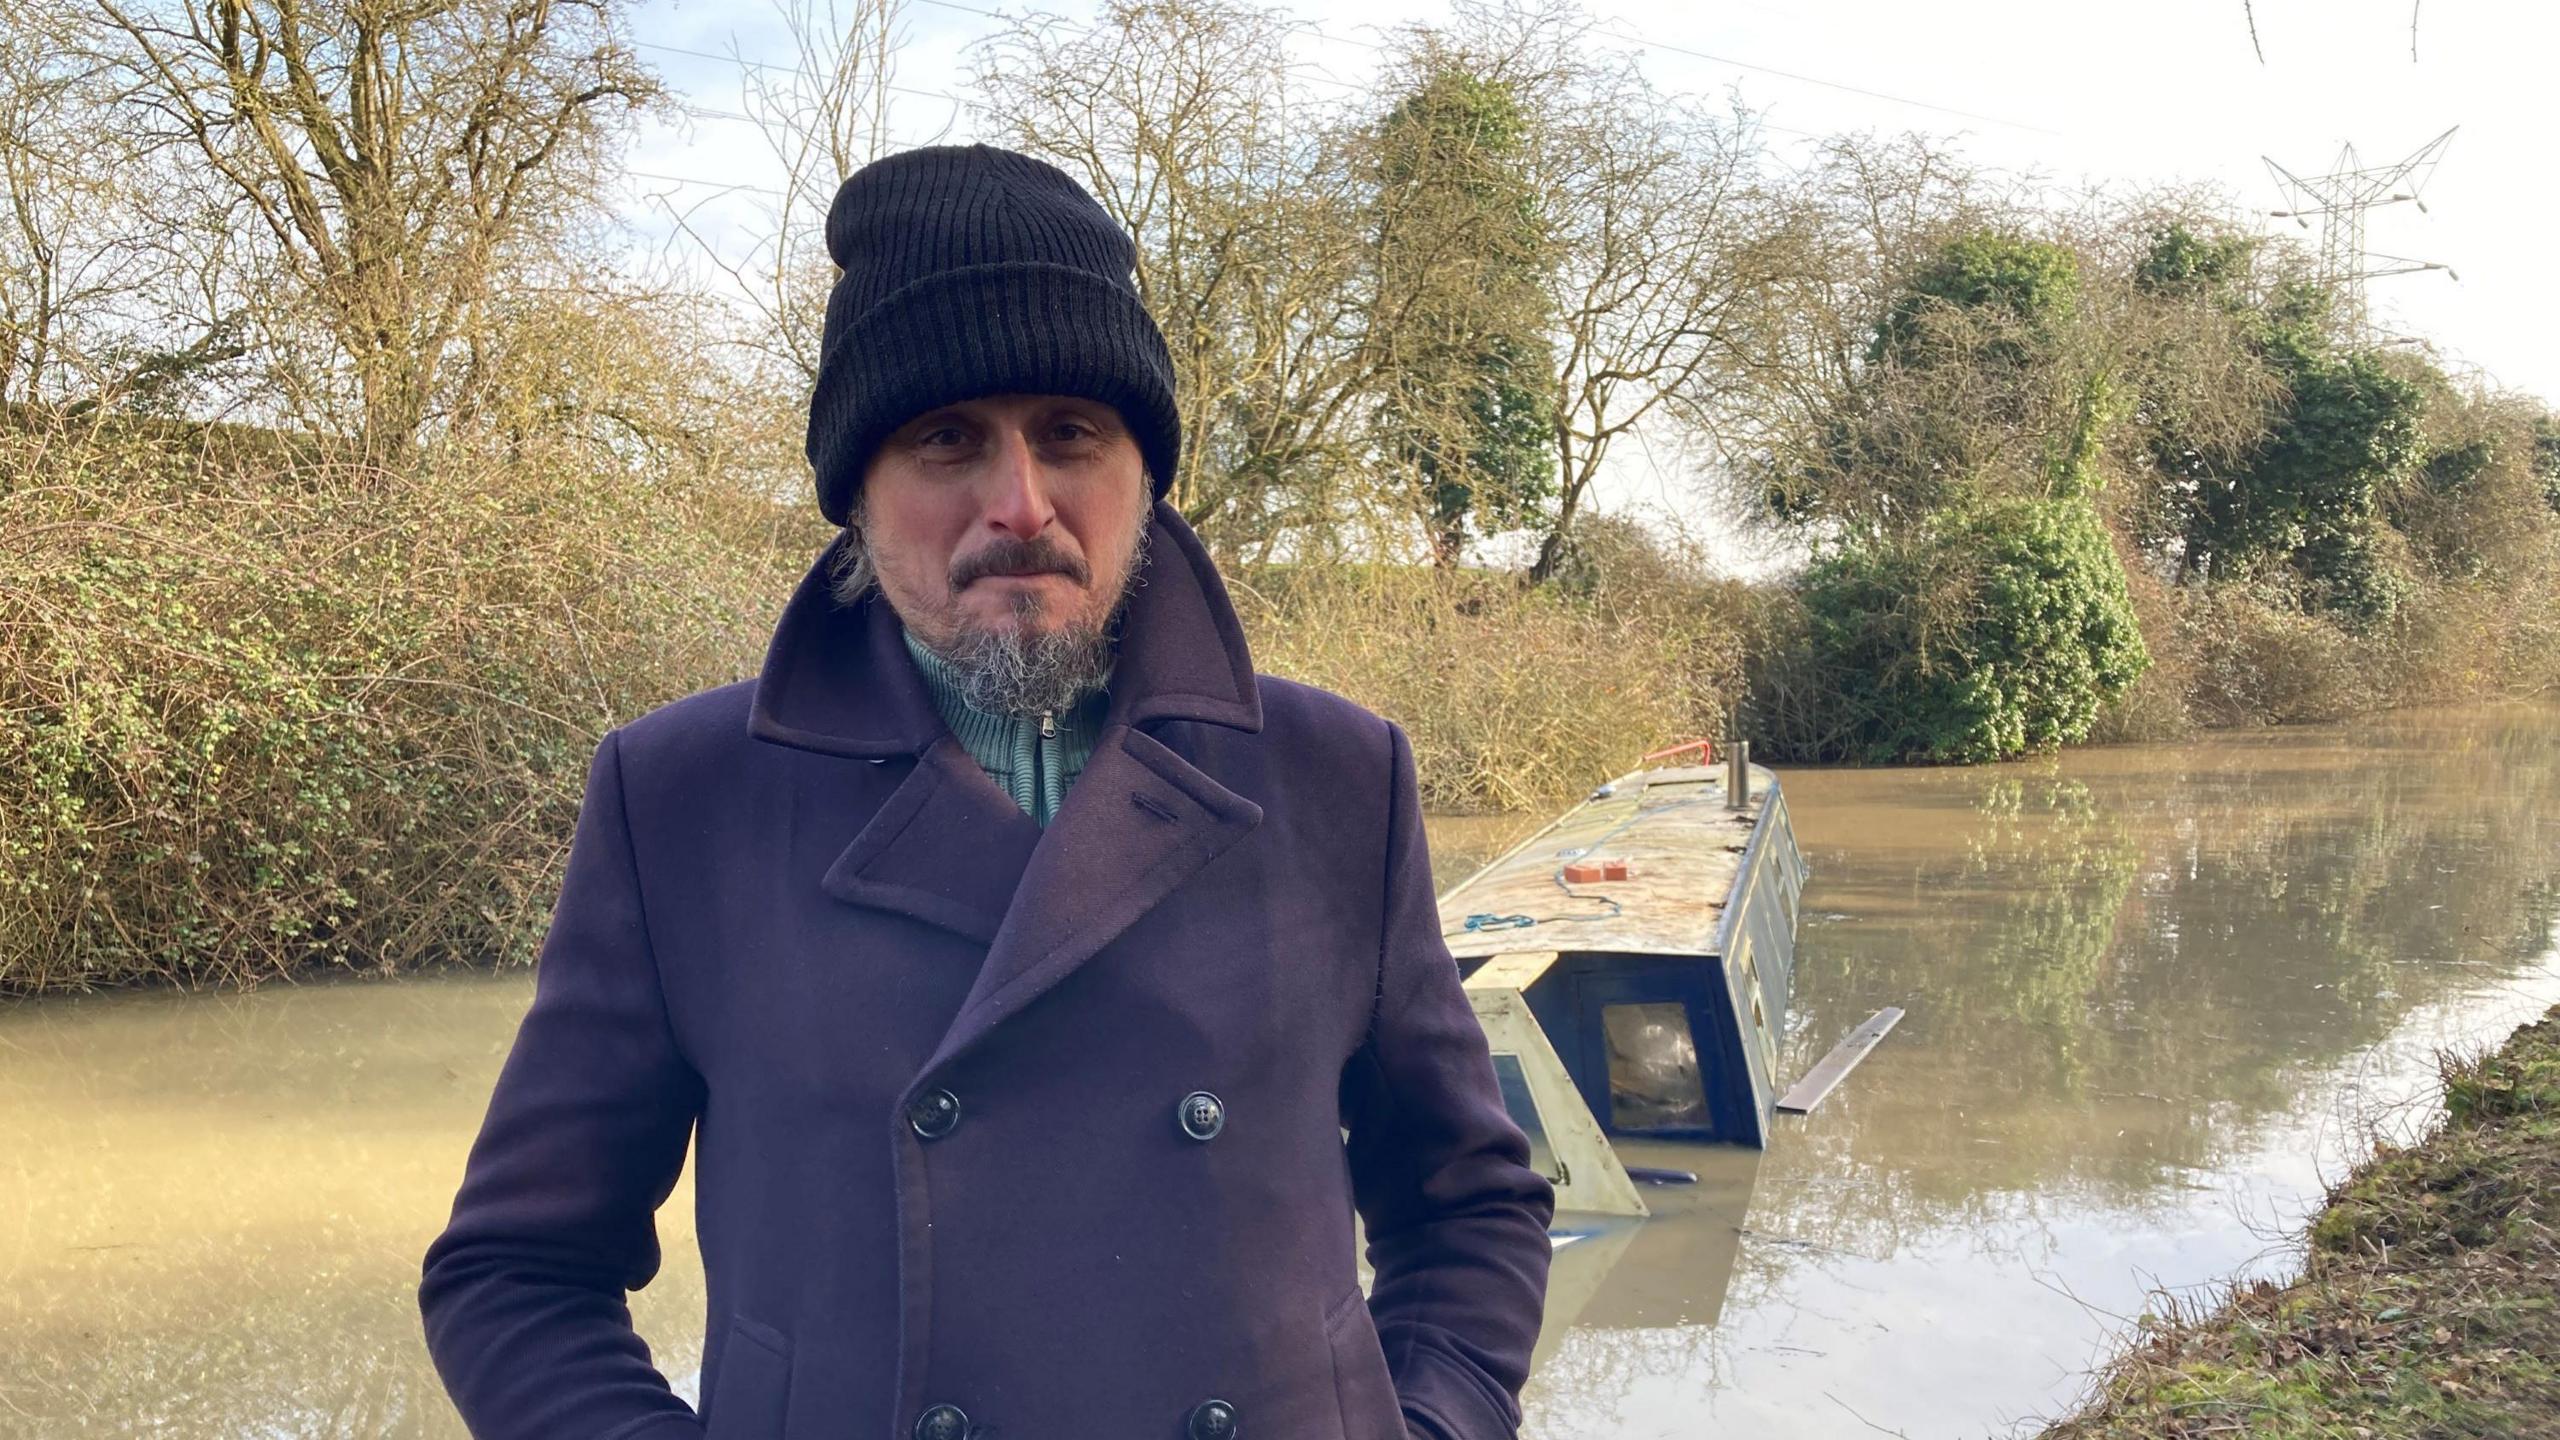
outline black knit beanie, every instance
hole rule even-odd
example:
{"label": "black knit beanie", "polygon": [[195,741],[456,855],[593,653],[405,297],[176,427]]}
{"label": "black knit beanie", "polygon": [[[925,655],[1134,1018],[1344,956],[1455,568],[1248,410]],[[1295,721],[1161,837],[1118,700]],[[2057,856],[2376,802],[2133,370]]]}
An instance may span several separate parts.
{"label": "black knit beanie", "polygon": [[1077,395],[1114,405],[1138,442],[1159,499],[1170,482],[1181,449],[1171,361],[1163,336],[1136,296],[1132,239],[1072,178],[1044,161],[986,145],[921,147],[869,163],[843,183],[826,218],[826,244],[842,272],[828,299],[806,443],[821,507],[831,522],[846,523],[872,453],[896,428],[929,409],[978,396],[1007,393]]}

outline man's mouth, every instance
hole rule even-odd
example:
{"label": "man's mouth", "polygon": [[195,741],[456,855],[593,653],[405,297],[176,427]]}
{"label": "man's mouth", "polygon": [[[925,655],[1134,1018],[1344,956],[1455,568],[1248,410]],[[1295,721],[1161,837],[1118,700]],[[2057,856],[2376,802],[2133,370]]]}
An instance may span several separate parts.
{"label": "man's mouth", "polygon": [[1043,547],[1013,546],[1014,553],[983,554],[954,567],[952,586],[955,593],[982,579],[1026,579],[1046,575],[1058,575],[1077,585],[1085,584],[1087,578],[1073,558]]}

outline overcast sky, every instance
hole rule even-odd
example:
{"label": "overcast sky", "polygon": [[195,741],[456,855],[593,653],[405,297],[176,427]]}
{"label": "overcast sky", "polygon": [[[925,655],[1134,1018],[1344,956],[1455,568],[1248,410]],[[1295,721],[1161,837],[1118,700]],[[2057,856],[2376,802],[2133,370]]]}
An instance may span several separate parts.
{"label": "overcast sky", "polygon": [[[1602,0],[1591,9],[1604,29],[1625,35],[1658,87],[1720,97],[1733,89],[1779,131],[1914,130],[1955,138],[1977,163],[2059,183],[2214,181],[2272,230],[2314,238],[2267,213],[2287,203],[2260,157],[2317,175],[2351,142],[2367,165],[2393,162],[2454,125],[2461,127],[2425,187],[2426,214],[2405,203],[2372,212],[2370,249],[2452,267],[2372,282],[2372,311],[2384,330],[2423,337],[2455,368],[2478,367],[2506,385],[2560,401],[2560,258],[2554,258],[2554,146],[2560,146],[2560,4],[2530,0],[2256,0],[2257,56],[2242,0],[2158,0],[2140,5],[2046,0],[1770,0],[1639,8]],[[718,186],[771,183],[770,167],[748,126],[701,117],[647,136],[633,165],[666,179],[635,179],[628,216],[644,239],[665,234],[668,205],[686,206],[713,235],[756,194]],[[1283,8],[1308,24],[1302,58],[1349,85],[1365,79],[1384,26],[1446,16],[1447,5],[1398,0],[1303,0]],[[639,10],[636,39],[653,46],[780,59],[781,33],[767,8],[734,0],[652,0]],[[964,92],[968,45],[1000,22],[957,7],[912,0],[897,82],[918,92]],[[641,52],[696,107],[738,110],[738,67],[656,49]],[[892,126],[901,142],[975,138],[965,111],[931,95],[900,94]],[[1675,485],[1633,456],[1610,488],[1617,503],[1681,500]],[[1038,8],[1082,16],[1092,4],[1061,0]],[[1778,148],[1810,143],[1796,134],[1772,134]]]}

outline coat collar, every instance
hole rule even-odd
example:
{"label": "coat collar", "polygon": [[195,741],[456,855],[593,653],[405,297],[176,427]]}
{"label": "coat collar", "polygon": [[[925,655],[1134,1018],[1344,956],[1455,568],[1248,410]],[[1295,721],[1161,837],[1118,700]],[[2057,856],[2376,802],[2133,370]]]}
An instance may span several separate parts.
{"label": "coat collar", "polygon": [[[748,729],[759,740],[828,755],[870,759],[922,755],[947,732],[925,684],[906,654],[898,618],[876,589],[848,609],[832,595],[830,575],[841,538],[806,573],[779,620],[754,692]],[[1157,501],[1150,518],[1150,550],[1123,616],[1106,727],[1188,719],[1258,733],[1263,720],[1248,648],[1222,582],[1195,534],[1170,506]]]}

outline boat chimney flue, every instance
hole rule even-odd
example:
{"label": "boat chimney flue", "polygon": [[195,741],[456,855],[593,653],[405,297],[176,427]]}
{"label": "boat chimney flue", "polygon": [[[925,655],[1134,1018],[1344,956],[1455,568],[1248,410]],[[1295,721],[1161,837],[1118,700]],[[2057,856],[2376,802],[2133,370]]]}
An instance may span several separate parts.
{"label": "boat chimney flue", "polygon": [[1746,809],[1751,803],[1750,780],[1749,741],[1735,738],[1724,746],[1727,769],[1725,784],[1729,808]]}

